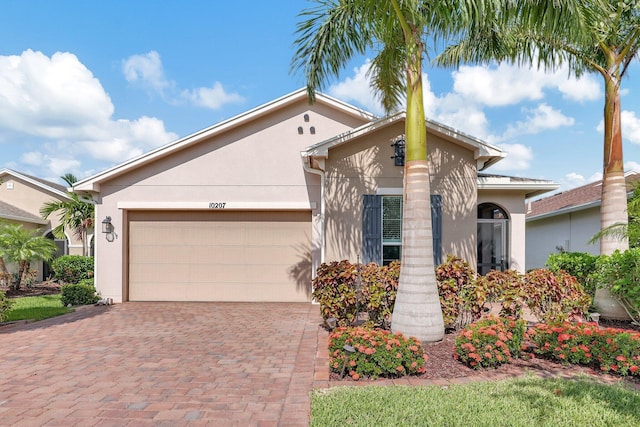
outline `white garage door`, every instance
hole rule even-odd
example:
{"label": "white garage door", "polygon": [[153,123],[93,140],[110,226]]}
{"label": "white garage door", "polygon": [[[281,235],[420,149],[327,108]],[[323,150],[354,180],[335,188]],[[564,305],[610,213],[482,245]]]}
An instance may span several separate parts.
{"label": "white garage door", "polygon": [[232,211],[161,212],[129,212],[129,301],[310,301],[311,263],[310,258],[311,212]]}

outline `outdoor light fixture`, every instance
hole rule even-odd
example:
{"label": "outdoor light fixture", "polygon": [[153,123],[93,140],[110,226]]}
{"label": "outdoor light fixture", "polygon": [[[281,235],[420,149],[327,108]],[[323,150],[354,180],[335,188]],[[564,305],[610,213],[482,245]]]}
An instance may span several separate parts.
{"label": "outdoor light fixture", "polygon": [[394,155],[390,158],[393,158],[395,166],[404,166],[405,162],[405,142],[404,138],[399,138],[401,139],[396,140],[394,144],[391,144],[392,147],[394,147]]}
{"label": "outdoor light fixture", "polygon": [[114,227],[111,221],[111,217],[107,216],[102,222],[102,233],[105,234],[105,237],[107,241],[111,242],[115,239]]}

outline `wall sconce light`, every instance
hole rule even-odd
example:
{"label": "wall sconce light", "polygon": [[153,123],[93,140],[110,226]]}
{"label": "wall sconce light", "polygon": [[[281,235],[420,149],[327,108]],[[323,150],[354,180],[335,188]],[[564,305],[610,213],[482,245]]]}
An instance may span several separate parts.
{"label": "wall sconce light", "polygon": [[111,242],[115,239],[114,227],[111,221],[111,217],[107,216],[102,222],[102,233],[105,234],[105,237],[107,241]]}
{"label": "wall sconce light", "polygon": [[404,166],[405,162],[405,142],[404,138],[400,138],[394,142],[395,143],[390,145],[394,148],[394,156],[390,157],[395,160],[394,161],[395,166]]}

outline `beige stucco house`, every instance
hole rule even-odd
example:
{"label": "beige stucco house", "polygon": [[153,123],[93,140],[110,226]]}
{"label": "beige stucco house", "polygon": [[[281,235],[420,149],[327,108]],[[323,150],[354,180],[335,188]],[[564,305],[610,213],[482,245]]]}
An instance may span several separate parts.
{"label": "beige stucco house", "polygon": [[[96,237],[96,286],[103,297],[119,301],[309,301],[312,272],[324,261],[341,260],[387,262],[399,258],[402,248],[400,243],[403,174],[402,139],[405,117],[402,112],[383,119],[320,93],[312,106],[302,89],[76,183],[74,191],[92,197],[96,204],[96,224],[105,223],[112,231]],[[451,252],[482,268],[524,268],[525,198],[557,188],[550,182],[479,173],[505,156],[500,149],[431,120],[427,123],[430,157],[434,245],[437,261]]]}
{"label": "beige stucco house", "polygon": [[[53,239],[58,248],[56,256],[69,254],[82,255],[82,242],[75,236],[67,234],[65,239],[58,239],[53,236],[52,230],[59,225],[58,214],[53,214],[45,221],[40,215],[40,209],[45,202],[69,200],[65,187],[55,183],[9,169],[0,169],[0,219],[7,222],[21,224],[27,229],[39,229],[43,236]],[[38,271],[37,281],[48,278],[51,274],[48,263],[34,262],[32,267]],[[9,269],[15,272],[15,266],[9,265]]]}

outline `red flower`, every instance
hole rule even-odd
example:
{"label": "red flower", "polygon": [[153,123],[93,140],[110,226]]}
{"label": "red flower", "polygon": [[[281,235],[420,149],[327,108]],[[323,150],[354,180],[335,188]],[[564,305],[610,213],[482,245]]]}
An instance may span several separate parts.
{"label": "red flower", "polygon": [[632,365],[629,369],[630,372],[633,373],[637,372],[640,368],[636,365]]}

